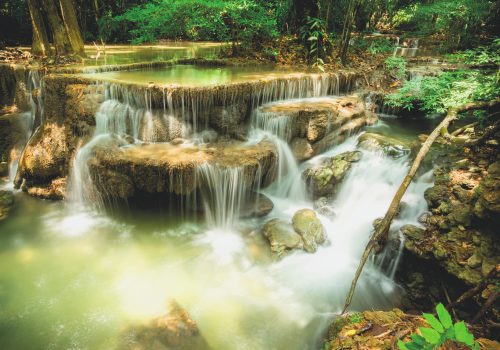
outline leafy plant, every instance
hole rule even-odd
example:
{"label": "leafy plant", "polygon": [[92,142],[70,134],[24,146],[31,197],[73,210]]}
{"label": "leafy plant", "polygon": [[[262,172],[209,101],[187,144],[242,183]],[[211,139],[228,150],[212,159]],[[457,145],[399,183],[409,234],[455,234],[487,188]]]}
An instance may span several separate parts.
{"label": "leafy plant", "polygon": [[455,108],[467,103],[478,101],[487,101],[496,98],[500,93],[500,84],[497,76],[492,74],[486,74],[478,71],[470,70],[457,70],[459,71],[444,72],[435,77],[418,77],[405,82],[403,86],[394,93],[390,94],[385,97],[385,102],[388,106],[410,110],[417,108],[425,112],[438,113],[444,113],[450,108]]}
{"label": "leafy plant", "polygon": [[398,347],[402,350],[431,350],[439,348],[440,346],[449,341],[466,345],[475,350],[479,350],[479,343],[475,342],[473,334],[470,333],[463,321],[453,323],[450,315],[443,305],[441,303],[436,306],[437,318],[431,314],[423,313],[423,316],[430,326],[432,328],[422,327],[419,328],[421,335],[417,334],[412,334],[411,337],[412,340],[406,343],[398,339]]}
{"label": "leafy plant", "polygon": [[406,61],[403,57],[399,57],[393,56],[395,57],[388,57],[385,61],[385,68],[388,73],[394,75],[397,79],[401,81],[405,79],[406,71]]}
{"label": "leafy plant", "polygon": [[368,52],[373,55],[390,53],[394,51],[394,46],[390,39],[384,38],[383,39],[375,40],[371,42],[367,49]]}
{"label": "leafy plant", "polygon": [[500,65],[500,38],[496,38],[490,45],[486,46],[479,46],[478,48],[456,52],[456,53],[446,55],[445,58],[449,61],[455,63],[462,63],[476,65],[489,64],[493,64]]}
{"label": "leafy plant", "polygon": [[300,36],[301,40],[305,43],[308,48],[308,52],[309,60],[313,63],[313,67],[317,67],[319,70],[324,71],[324,63],[323,59],[325,55],[325,51],[326,47],[329,43],[328,34],[326,30],[326,23],[323,19],[308,16],[306,20],[306,24],[300,28]]}

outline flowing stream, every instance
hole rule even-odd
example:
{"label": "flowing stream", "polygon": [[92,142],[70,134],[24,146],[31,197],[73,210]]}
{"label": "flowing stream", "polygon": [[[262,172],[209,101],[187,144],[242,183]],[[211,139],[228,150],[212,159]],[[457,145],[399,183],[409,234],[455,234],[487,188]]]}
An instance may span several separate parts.
{"label": "flowing stream", "polygon": [[[136,142],[155,141],[155,127],[143,128],[149,119],[173,117],[166,103],[163,111],[153,111],[149,108],[139,108],[126,101],[119,102],[111,93],[97,114],[95,134],[91,141],[79,148],[72,168],[69,203],[40,201],[17,192],[18,207],[7,221],[2,222],[0,240],[0,348],[7,349],[119,349],[130,336],[130,326],[165,314],[167,301],[174,299],[197,321],[201,333],[212,349],[318,349],[329,323],[341,309],[360,257],[372,231],[372,221],[383,215],[408,169],[408,157],[393,159],[381,153],[362,150],[362,157],[343,182],[336,198],[329,203],[336,215],[332,218],[319,216],[327,232],[329,243],[313,254],[296,252],[278,261],[272,259],[258,230],[269,218],[290,219],[298,209],[314,208],[301,177],[302,171],[323,158],[357,149],[357,135],[300,165],[296,161],[287,142],[290,138],[290,120],[273,118],[254,110],[248,143],[249,147],[266,138],[276,146],[278,156],[277,181],[265,188],[255,186],[250,190],[265,193],[275,204],[273,211],[263,219],[239,219],[240,209],[248,201],[249,193],[242,186],[243,168],[227,168],[206,164],[197,169],[197,177],[204,185],[201,193],[205,214],[205,220],[187,220],[164,211],[123,211],[107,214],[94,204],[104,201],[95,192],[86,162],[94,147],[116,139],[125,144],[126,137],[132,137]],[[368,263],[359,283],[353,304],[353,310],[394,307],[401,292],[393,279],[400,253],[393,252]],[[432,182],[431,174],[423,174],[409,189],[403,200],[409,205],[394,223],[394,229],[406,223],[416,223],[417,216],[427,209],[422,193]],[[423,129],[402,130],[395,119],[385,118],[372,128],[403,137],[414,138]],[[317,97],[339,92],[338,85],[326,87],[320,81],[306,96]],[[197,143],[192,125],[183,124],[183,136]],[[255,99],[266,102],[278,99],[262,96]],[[303,97],[299,91],[284,97]],[[268,96],[280,96],[269,90]]]}

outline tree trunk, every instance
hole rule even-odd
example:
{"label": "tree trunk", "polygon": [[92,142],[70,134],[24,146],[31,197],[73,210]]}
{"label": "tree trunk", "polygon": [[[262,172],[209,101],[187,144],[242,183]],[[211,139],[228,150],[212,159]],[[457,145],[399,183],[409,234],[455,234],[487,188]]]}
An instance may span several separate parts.
{"label": "tree trunk", "polygon": [[63,22],[59,15],[58,10],[53,0],[42,0],[45,7],[47,19],[50,28],[52,33],[53,42],[56,50],[56,55],[63,55],[71,53],[71,47],[67,33]]}
{"label": "tree trunk", "polygon": [[344,26],[343,25],[342,35],[339,53],[339,56],[343,65],[347,65],[347,56],[352,29],[358,6],[358,0],[350,0],[345,17]]}
{"label": "tree trunk", "polygon": [[60,7],[63,20],[69,40],[71,47],[73,52],[81,56],[81,57],[85,57],[84,45],[82,37],[75,10],[75,6],[73,0],[59,0]]}
{"label": "tree trunk", "polygon": [[28,5],[31,19],[32,23],[33,33],[32,54],[38,56],[46,56],[50,55],[51,50],[45,26],[42,15],[40,9],[40,2],[37,0],[28,0]]}
{"label": "tree trunk", "polygon": [[392,221],[398,212],[399,205],[401,200],[417,171],[421,163],[427,154],[430,148],[443,129],[447,129],[451,122],[455,120],[459,112],[461,112],[475,109],[492,108],[500,104],[500,98],[489,102],[482,102],[466,104],[458,108],[450,108],[446,116],[436,128],[432,132],[424,143],[416,156],[411,168],[398,189],[381,223],[377,226],[364,251],[352,282],[342,313],[345,313],[352,301],[357,282],[360,276],[364,266],[369,256],[376,246],[384,246],[387,240],[390,226]]}

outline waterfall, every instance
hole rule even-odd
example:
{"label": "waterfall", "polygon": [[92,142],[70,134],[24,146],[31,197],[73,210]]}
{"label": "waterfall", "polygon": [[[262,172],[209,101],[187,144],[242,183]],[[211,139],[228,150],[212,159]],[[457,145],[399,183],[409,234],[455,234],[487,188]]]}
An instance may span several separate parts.
{"label": "waterfall", "polygon": [[242,206],[248,198],[248,191],[245,187],[245,175],[243,167],[226,168],[221,166],[205,163],[197,168],[197,179],[201,184],[202,199],[205,211],[206,218],[209,226],[228,230],[234,227],[239,217]]}
{"label": "waterfall", "polygon": [[410,57],[415,57],[417,54],[419,47],[419,40],[418,38],[412,39],[406,39],[401,42],[403,43],[400,43],[400,39],[398,36],[396,43],[393,54],[393,56]]}
{"label": "waterfall", "polygon": [[43,88],[43,77],[38,70],[29,70],[26,79],[24,83],[26,87],[26,93],[30,102],[30,110],[25,112],[19,113],[17,117],[21,126],[23,133],[11,153],[9,161],[9,170],[8,174],[9,178],[8,185],[9,187],[14,185],[20,159],[25,148],[36,127],[42,122],[43,114],[43,98],[42,94]]}

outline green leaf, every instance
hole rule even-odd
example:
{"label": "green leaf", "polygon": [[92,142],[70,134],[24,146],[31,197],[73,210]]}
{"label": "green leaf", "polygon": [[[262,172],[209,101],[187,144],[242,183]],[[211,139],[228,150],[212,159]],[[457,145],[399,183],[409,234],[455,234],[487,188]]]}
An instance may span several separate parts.
{"label": "green leaf", "polygon": [[444,329],[442,325],[439,321],[434,315],[426,313],[423,313],[423,316],[425,319],[433,329],[440,333],[444,333]]}
{"label": "green leaf", "polygon": [[398,340],[397,344],[400,350],[409,350],[406,346],[406,345],[403,341],[399,340]]}
{"label": "green leaf", "polygon": [[422,346],[419,345],[415,343],[411,342],[410,343],[406,343],[406,345],[408,349],[409,350],[422,350]]}
{"label": "green leaf", "polygon": [[455,332],[456,340],[469,346],[472,346],[474,342],[474,338],[472,334],[470,333],[465,324],[462,320],[461,322],[459,322],[455,323],[454,328]]}
{"label": "green leaf", "polygon": [[428,343],[436,345],[439,343],[440,339],[440,334],[436,331],[434,329],[421,327],[419,329],[422,334],[422,335]]}
{"label": "green leaf", "polygon": [[444,328],[447,329],[451,327],[452,327],[452,321],[451,317],[449,313],[443,305],[444,304],[440,303],[436,306],[437,315],[438,313],[439,320]]}
{"label": "green leaf", "polygon": [[411,337],[414,343],[421,345],[425,345],[426,344],[426,340],[421,336],[417,334],[412,334]]}
{"label": "green leaf", "polygon": [[308,38],[308,41],[316,41],[319,39],[317,37],[313,36],[312,36]]}
{"label": "green leaf", "polygon": [[445,337],[445,339],[455,339],[455,331],[453,327],[451,327],[447,329],[444,335]]}

